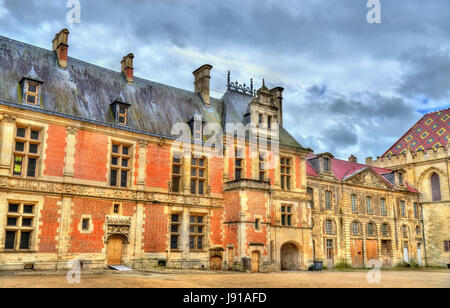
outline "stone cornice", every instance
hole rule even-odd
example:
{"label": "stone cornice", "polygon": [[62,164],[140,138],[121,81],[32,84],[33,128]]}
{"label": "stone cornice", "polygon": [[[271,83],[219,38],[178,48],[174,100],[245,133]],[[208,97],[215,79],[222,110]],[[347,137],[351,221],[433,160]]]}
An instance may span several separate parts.
{"label": "stone cornice", "polygon": [[208,196],[204,197],[156,192],[152,192],[133,189],[119,189],[68,183],[64,183],[45,181],[33,179],[17,178],[1,176],[0,179],[0,190],[26,191],[38,194],[66,195],[81,197],[92,197],[135,202],[165,203],[183,205],[187,205],[211,207],[223,207],[223,199]]}

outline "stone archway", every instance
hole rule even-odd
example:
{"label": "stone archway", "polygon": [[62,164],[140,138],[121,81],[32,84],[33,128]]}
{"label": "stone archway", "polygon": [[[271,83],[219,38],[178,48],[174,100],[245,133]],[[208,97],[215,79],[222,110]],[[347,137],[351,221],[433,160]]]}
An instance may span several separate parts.
{"label": "stone archway", "polygon": [[300,251],[298,247],[298,246],[291,242],[289,242],[282,245],[280,250],[281,252],[280,257],[281,255],[281,270],[299,270],[300,268]]}

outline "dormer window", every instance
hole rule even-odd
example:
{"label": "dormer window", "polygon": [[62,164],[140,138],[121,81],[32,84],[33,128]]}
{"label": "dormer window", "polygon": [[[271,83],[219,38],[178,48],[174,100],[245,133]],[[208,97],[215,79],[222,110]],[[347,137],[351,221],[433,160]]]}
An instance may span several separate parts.
{"label": "dormer window", "polygon": [[23,98],[22,101],[24,103],[33,106],[40,106],[40,89],[43,82],[37,74],[33,68],[31,68],[30,72],[25,75],[20,82],[22,88],[22,92],[21,94]]}
{"label": "dormer window", "polygon": [[399,185],[404,185],[403,174],[404,173],[400,172],[398,174]]}
{"label": "dormer window", "polygon": [[188,125],[190,128],[192,134],[192,138],[197,141],[202,141],[203,139],[203,129],[206,123],[203,119],[202,115],[201,115],[196,112],[193,117],[189,120]]}
{"label": "dormer window", "polygon": [[128,109],[131,105],[127,103],[125,98],[122,92],[121,92],[118,98],[117,97],[111,105],[110,104],[112,114],[114,119],[117,124],[122,125],[128,125],[129,121],[128,114]]}

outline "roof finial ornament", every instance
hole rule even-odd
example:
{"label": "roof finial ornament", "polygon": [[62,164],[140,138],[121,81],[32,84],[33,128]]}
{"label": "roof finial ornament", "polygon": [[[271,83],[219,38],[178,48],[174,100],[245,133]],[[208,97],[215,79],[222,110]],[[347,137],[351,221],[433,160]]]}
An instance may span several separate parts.
{"label": "roof finial ornament", "polygon": [[253,89],[253,78],[251,78],[250,81],[250,91],[253,95],[254,90]]}
{"label": "roof finial ornament", "polygon": [[231,74],[229,70],[228,69],[227,80],[227,88],[229,89],[230,88],[231,78]]}
{"label": "roof finial ornament", "polygon": [[265,87],[265,79],[263,77],[263,87]]}

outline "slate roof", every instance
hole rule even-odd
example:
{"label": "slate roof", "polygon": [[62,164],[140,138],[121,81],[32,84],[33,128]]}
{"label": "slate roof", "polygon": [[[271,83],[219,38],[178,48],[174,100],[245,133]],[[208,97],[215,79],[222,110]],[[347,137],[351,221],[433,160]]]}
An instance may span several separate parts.
{"label": "slate roof", "polygon": [[[19,81],[30,72],[37,75],[43,82],[41,90],[41,110],[76,117],[80,119],[113,125],[115,122],[111,112],[109,106],[116,98],[122,97],[130,104],[128,127],[123,128],[146,132],[166,137],[171,137],[171,129],[174,124],[180,122],[187,123],[195,113],[201,114],[204,121],[222,124],[229,122],[242,122],[244,114],[253,96],[251,96],[228,90],[221,99],[211,98],[209,107],[204,104],[200,95],[194,92],[177,88],[140,78],[135,76],[132,85],[128,84],[123,75],[119,72],[107,69],[69,57],[66,70],[60,69],[57,63],[55,52],[20,42],[0,36],[0,104],[22,104],[19,100],[18,90]],[[280,145],[303,149],[301,145],[283,128],[280,128]]]}
{"label": "slate roof", "polygon": [[[390,188],[395,188],[394,178],[394,174],[392,170],[388,169],[375,167],[363,164],[358,163],[354,163],[349,161],[332,158],[331,161],[331,165],[332,173],[336,180],[340,181],[344,181],[366,170],[370,169],[376,173]],[[318,177],[320,176],[318,168],[314,163],[316,155],[310,153],[307,157],[307,165],[306,169],[307,173],[307,176]],[[419,193],[418,190],[411,185],[405,182],[405,186],[408,191],[416,193]]]}
{"label": "slate roof", "polygon": [[409,147],[414,152],[441,147],[448,147],[448,143],[450,136],[450,108],[447,109],[431,113],[425,115],[409,130],[390,148],[382,155],[386,157],[393,155],[405,154]]}

